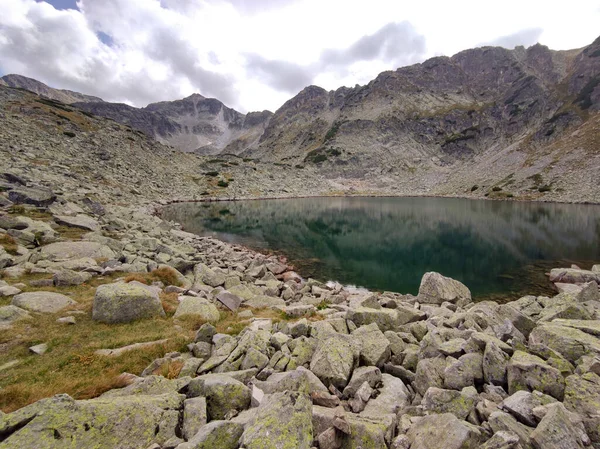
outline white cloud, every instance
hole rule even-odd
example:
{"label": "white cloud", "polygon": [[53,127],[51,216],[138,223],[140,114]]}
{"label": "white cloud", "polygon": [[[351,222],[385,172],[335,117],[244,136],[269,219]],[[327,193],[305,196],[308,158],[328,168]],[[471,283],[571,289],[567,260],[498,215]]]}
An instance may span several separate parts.
{"label": "white cloud", "polygon": [[218,98],[241,111],[275,109],[306,84],[315,83],[328,89],[368,82],[381,71],[393,69],[439,54],[449,55],[485,42],[511,46],[516,43],[530,44],[536,39],[556,50],[580,47],[595,40],[600,16],[595,0],[581,0],[576,8],[558,7],[558,2],[534,0],[526,2],[514,0],[492,3],[477,0],[412,2],[392,0],[194,0],[79,0],[77,10],[56,10],[47,2],[30,0],[0,0],[0,72],[21,74],[38,79],[54,87],[71,89],[98,96],[110,101],[124,101],[141,107],[150,102],[180,98],[195,92]]}

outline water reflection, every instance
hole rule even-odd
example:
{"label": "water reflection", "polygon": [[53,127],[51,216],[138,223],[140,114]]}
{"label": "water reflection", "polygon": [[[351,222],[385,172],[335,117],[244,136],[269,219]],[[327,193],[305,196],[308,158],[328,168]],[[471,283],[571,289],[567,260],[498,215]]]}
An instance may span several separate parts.
{"label": "water reflection", "polygon": [[182,223],[187,231],[204,235],[211,234],[228,241],[257,248],[281,251],[305,270],[315,273],[323,280],[333,279],[374,289],[416,293],[422,274],[427,271],[437,271],[462,281],[477,295],[487,295],[496,293],[518,295],[535,283],[548,287],[542,272],[559,261],[591,261],[600,259],[600,210],[599,206],[504,202],[430,198],[318,198],[306,199],[209,203],[188,203],[173,205],[165,210],[165,217]]}

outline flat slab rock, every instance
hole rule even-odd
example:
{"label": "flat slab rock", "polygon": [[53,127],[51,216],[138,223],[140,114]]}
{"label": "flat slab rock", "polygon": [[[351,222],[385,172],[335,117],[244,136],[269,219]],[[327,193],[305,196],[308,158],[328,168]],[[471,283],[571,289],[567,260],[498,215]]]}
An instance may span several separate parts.
{"label": "flat slab rock", "polygon": [[79,214],[75,216],[62,216],[64,215],[55,216],[55,221],[59,224],[88,230],[92,231],[96,231],[100,229],[99,223],[95,219],[83,214]]}
{"label": "flat slab rock", "polygon": [[68,242],[56,242],[42,247],[41,254],[47,258],[53,260],[70,260],[88,258],[95,259],[102,258],[115,259],[115,254],[109,247],[96,242],[81,241],[81,242],[70,241]]}
{"label": "flat slab rock", "polygon": [[66,296],[58,293],[50,292],[26,292],[13,297],[11,304],[26,310],[42,313],[56,313],[70,306],[77,304],[77,302]]}

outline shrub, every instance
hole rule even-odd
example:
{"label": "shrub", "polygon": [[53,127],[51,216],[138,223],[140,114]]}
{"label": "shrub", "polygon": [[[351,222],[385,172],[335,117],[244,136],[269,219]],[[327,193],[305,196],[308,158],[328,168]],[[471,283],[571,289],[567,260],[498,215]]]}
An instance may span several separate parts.
{"label": "shrub", "polygon": [[215,171],[210,171],[204,174],[207,176],[214,177],[215,177],[219,175],[219,172]]}
{"label": "shrub", "polygon": [[220,187],[221,187],[225,188],[229,186],[229,183],[226,181],[221,180],[216,184]]}
{"label": "shrub", "polygon": [[475,191],[480,187],[477,185],[473,185],[471,189],[471,192]]}
{"label": "shrub", "polygon": [[492,188],[492,191],[497,192],[502,191],[502,188],[497,186],[496,186]]}
{"label": "shrub", "polygon": [[2,246],[7,253],[13,255],[17,255],[18,253],[18,246],[16,242],[12,236],[7,234],[2,234],[4,235],[0,235],[0,246]]}
{"label": "shrub", "polygon": [[538,188],[538,191],[542,193],[546,192],[551,191],[551,186],[546,184],[547,185],[543,185]]}
{"label": "shrub", "polygon": [[72,132],[68,131],[64,131],[63,134],[68,137],[72,138],[76,136],[76,134]]}

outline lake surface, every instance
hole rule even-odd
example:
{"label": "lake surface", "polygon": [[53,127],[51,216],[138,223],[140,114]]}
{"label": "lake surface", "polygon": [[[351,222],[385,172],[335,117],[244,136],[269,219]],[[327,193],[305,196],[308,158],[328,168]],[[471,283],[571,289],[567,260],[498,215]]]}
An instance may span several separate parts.
{"label": "lake surface", "polygon": [[188,232],[214,236],[226,241],[285,255],[301,274],[324,281],[332,280],[376,290],[416,294],[423,274],[428,271],[436,271],[465,283],[478,299],[512,300],[526,294],[552,294],[551,285],[544,273],[553,267],[568,266],[572,263],[588,268],[595,262],[600,263],[600,206],[491,201],[436,198],[309,198],[299,199],[174,204],[165,209],[162,217],[181,223]]}

